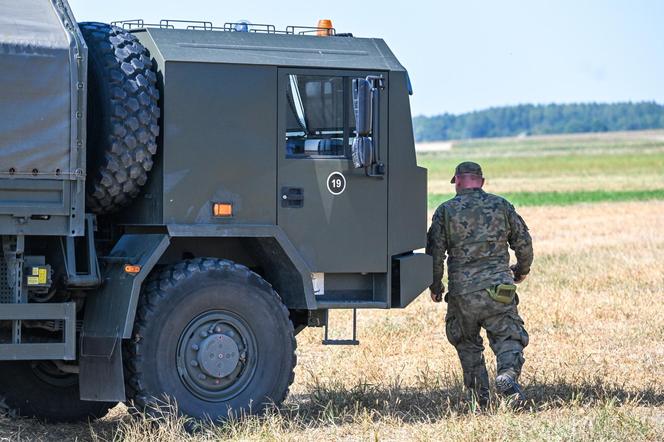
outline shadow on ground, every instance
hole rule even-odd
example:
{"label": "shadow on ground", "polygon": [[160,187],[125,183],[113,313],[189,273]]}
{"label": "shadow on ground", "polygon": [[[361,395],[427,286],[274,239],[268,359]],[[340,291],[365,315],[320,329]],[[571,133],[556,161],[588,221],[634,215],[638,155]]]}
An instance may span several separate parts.
{"label": "shadow on ground", "polygon": [[[377,418],[384,416],[398,417],[405,422],[434,421],[456,415],[477,412],[477,406],[467,398],[460,385],[441,388],[405,388],[399,387],[387,388],[366,384],[362,384],[349,389],[337,386],[316,386],[311,394],[292,396],[282,409],[282,413],[289,413],[290,404],[295,405],[296,417],[305,421],[319,422],[322,417],[341,416],[364,411],[373,413]],[[517,407],[515,411],[535,412],[557,408],[567,408],[575,406],[591,406],[610,401],[617,406],[626,403],[647,407],[655,407],[664,406],[664,390],[656,387],[638,390],[631,390],[624,387],[606,385],[600,381],[577,384],[532,382],[523,389],[529,401],[525,407]],[[493,413],[506,404],[500,396],[492,395],[492,403],[486,412]]]}
{"label": "shadow on ground", "polygon": [[[478,410],[467,400],[460,386],[432,388],[416,388],[396,386],[387,387],[365,383],[348,388],[340,384],[312,385],[309,394],[291,395],[283,406],[268,412],[290,426],[305,428],[330,425],[341,425],[355,421],[353,417],[370,415],[376,421],[387,417],[396,418],[406,423],[433,422],[455,416],[474,413]],[[648,407],[664,407],[664,392],[659,388],[631,390],[617,386],[608,386],[599,381],[578,384],[531,382],[524,390],[530,401],[523,411],[533,413],[558,408],[567,408],[577,406],[593,406],[611,401],[616,406],[627,403]],[[96,422],[76,424],[46,424],[33,419],[12,419],[0,416],[0,440],[41,440],[45,441],[88,440],[113,440],[118,438],[118,428],[132,419],[121,404],[111,411],[107,417]],[[497,413],[504,405],[495,400],[486,413]]]}

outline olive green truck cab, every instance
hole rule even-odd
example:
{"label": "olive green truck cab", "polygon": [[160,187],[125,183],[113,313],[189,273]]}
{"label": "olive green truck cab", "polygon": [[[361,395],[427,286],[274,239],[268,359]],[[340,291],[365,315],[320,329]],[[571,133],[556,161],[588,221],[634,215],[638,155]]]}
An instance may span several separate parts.
{"label": "olive green truck cab", "polygon": [[[307,326],[326,326],[330,309],[404,308],[431,283],[432,259],[416,251],[426,244],[426,170],[417,166],[409,102],[410,85],[407,73],[382,39],[357,38],[328,29],[291,27],[279,32],[272,25],[163,21],[153,25],[137,20],[109,24],[76,22],[65,1],[29,0],[30,8],[1,0],[5,33],[0,35],[0,74],[5,92],[0,97],[0,223],[3,256],[0,260],[0,393],[4,407],[17,414],[53,420],[72,420],[103,416],[119,400],[153,413],[173,399],[180,413],[197,418],[224,419],[231,414],[260,413],[266,404],[282,402],[294,377],[296,334]],[[356,344],[356,337],[346,341],[324,340],[329,344]]]}

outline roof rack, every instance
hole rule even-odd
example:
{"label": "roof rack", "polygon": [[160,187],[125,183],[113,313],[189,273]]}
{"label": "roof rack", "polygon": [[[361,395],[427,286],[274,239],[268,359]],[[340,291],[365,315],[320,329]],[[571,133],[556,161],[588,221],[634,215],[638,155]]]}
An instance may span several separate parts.
{"label": "roof rack", "polygon": [[221,30],[229,32],[243,32],[241,28],[246,28],[246,32],[263,33],[275,33],[285,34],[287,31],[277,30],[276,29],[275,25],[269,24],[258,24],[242,22],[226,22]]}
{"label": "roof rack", "polygon": [[296,34],[301,35],[312,34],[319,35],[319,31],[330,36],[336,36],[336,29],[334,28],[313,27],[307,26],[293,26],[291,25],[286,27],[286,33],[291,34]]}
{"label": "roof rack", "polygon": [[162,23],[165,21],[161,20],[159,24],[153,23],[145,23],[143,19],[132,19],[126,20],[113,21],[109,24],[120,27],[127,30],[146,28],[149,27],[154,28],[171,29],[175,29],[174,25],[166,23]]}
{"label": "roof rack", "polygon": [[194,28],[206,30],[210,30],[214,27],[211,21],[207,21],[185,20],[162,19],[160,22],[160,28],[162,24],[164,28],[165,27],[170,27],[175,28],[174,24],[181,24],[186,25],[186,29],[194,29]]}
{"label": "roof rack", "polygon": [[304,26],[295,26],[291,25],[287,26],[285,30],[277,30],[275,25],[243,22],[228,22],[224,23],[223,27],[215,27],[211,21],[163,19],[156,23],[147,23],[142,19],[130,19],[128,20],[120,20],[111,22],[111,25],[122,27],[123,29],[132,30],[143,28],[179,29],[228,32],[245,32],[275,34],[300,35],[320,35],[322,34],[330,36],[350,36],[353,34],[337,34],[336,28],[328,28]]}

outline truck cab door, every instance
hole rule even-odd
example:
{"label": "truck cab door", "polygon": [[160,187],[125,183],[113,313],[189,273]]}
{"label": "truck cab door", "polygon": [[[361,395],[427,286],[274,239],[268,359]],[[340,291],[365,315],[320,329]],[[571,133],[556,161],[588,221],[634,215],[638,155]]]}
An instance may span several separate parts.
{"label": "truck cab door", "polygon": [[384,273],[388,271],[387,240],[387,182],[389,178],[389,162],[387,144],[387,88],[378,105],[377,113],[381,161],[385,166],[383,177],[369,177],[364,169],[355,169],[351,157],[351,146],[356,135],[351,92],[352,80],[382,73],[367,71],[350,71],[279,69],[279,97],[277,162],[278,224],[301,254],[313,272],[338,273]]}

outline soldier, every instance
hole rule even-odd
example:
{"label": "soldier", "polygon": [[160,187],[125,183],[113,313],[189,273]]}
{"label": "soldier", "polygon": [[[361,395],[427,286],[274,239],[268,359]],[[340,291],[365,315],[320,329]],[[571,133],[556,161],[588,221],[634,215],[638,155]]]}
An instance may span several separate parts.
{"label": "soldier", "polygon": [[[444,296],[448,306],[446,318],[446,332],[449,342],[456,348],[461,362],[465,388],[484,405],[489,399],[488,376],[483,353],[484,347],[480,332],[481,326],[486,330],[490,346],[497,359],[496,389],[503,395],[525,401],[518,382],[524,360],[522,351],[528,344],[528,336],[517,310],[518,299],[515,285],[523,281],[529,272],[533,258],[532,241],[526,224],[509,202],[501,197],[483,191],[484,180],[481,165],[471,162],[463,162],[457,166],[451,182],[455,184],[457,195],[439,206],[433,217],[427,240],[427,253],[433,257],[433,283],[430,287],[432,300],[440,303],[445,288],[442,282],[445,257],[447,253],[449,292]],[[517,263],[510,268],[508,246],[515,251]]]}

